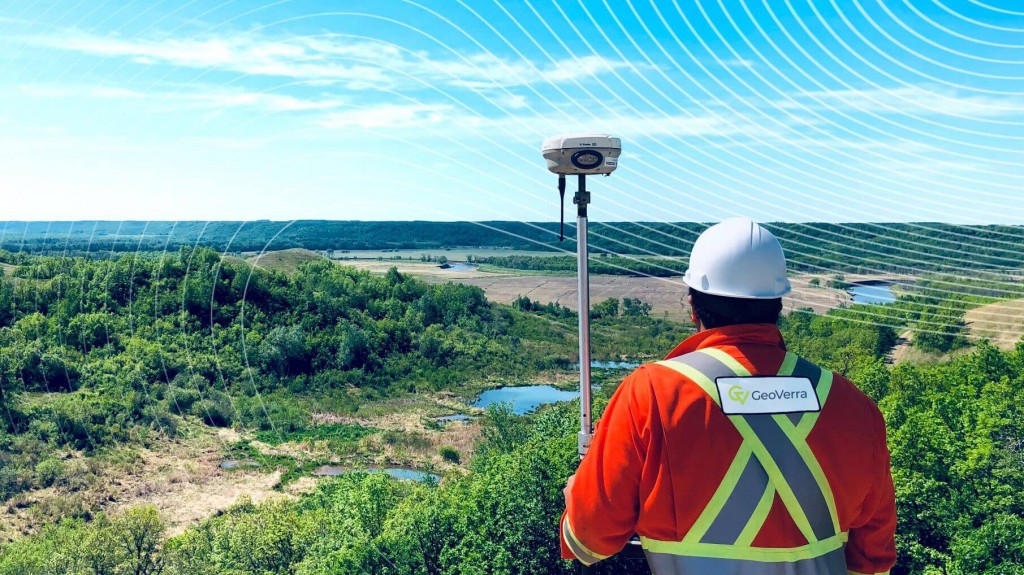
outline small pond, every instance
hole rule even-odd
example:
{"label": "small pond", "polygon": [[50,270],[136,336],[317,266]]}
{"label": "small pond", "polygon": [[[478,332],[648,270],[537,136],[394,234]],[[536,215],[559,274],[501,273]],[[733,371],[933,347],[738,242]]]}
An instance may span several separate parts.
{"label": "small pond", "polygon": [[[591,361],[591,369],[631,370],[635,369],[641,365],[641,363],[620,361],[595,361]],[[573,364],[573,369],[578,370],[580,364]]]}
{"label": "small pond", "polygon": [[455,415],[450,415],[438,417],[434,420],[439,423],[444,424],[452,422],[467,422],[476,418],[465,414],[453,414]]}
{"label": "small pond", "polygon": [[851,284],[848,289],[852,297],[854,303],[861,304],[882,304],[894,302],[896,298],[891,289],[891,284],[885,283],[864,283],[860,284]]}
{"label": "small pond", "polygon": [[382,472],[401,480],[422,481],[429,478],[437,481],[441,479],[439,475],[413,469],[397,467],[381,468],[370,468],[363,470],[356,470],[351,468],[339,466],[321,466],[312,472],[315,476],[339,476],[353,471]]}
{"label": "small pond", "polygon": [[235,469],[247,467],[260,467],[260,463],[254,460],[248,459],[243,460],[225,460],[220,464],[220,468],[227,469]]}
{"label": "small pond", "polygon": [[437,266],[442,269],[450,271],[463,271],[474,270],[478,269],[478,266],[471,264],[460,262],[453,262]]}
{"label": "small pond", "polygon": [[522,415],[531,412],[541,405],[558,402],[575,400],[579,395],[578,391],[563,391],[548,385],[538,385],[536,386],[529,386],[507,387],[485,391],[472,405],[476,407],[485,408],[495,403],[504,402],[511,403],[513,412],[518,415]]}

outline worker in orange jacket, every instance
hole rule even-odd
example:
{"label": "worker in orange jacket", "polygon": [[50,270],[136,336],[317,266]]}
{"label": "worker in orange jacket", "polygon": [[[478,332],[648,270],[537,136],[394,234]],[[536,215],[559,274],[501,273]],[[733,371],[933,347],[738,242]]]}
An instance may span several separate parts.
{"label": "worker in orange jacket", "polygon": [[783,251],[773,234],[747,218],[731,218],[706,230],[695,242],[685,280],[698,333],[681,343],[664,361],[642,366],[624,380],[607,406],[586,456],[565,488],[566,510],[561,520],[562,556],[590,565],[619,552],[634,534],[638,535],[654,574],[796,575],[888,573],[895,561],[895,502],[883,417],[875,404],[845,378],[787,352],[776,323],[782,308],[781,297],[790,291]]}

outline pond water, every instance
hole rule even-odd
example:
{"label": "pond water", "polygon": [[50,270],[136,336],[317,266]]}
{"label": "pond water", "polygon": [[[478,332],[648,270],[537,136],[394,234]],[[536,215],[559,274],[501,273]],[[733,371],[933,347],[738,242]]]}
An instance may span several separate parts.
{"label": "pond water", "polygon": [[220,465],[221,468],[226,469],[233,469],[247,467],[259,467],[260,463],[254,460],[248,459],[244,460],[224,460]]}
{"label": "pond water", "polygon": [[[591,365],[592,369],[633,370],[641,365],[635,362],[613,361],[591,361]],[[573,369],[579,369],[579,364],[574,364]]]}
{"label": "pond water", "polygon": [[450,271],[461,271],[474,270],[478,269],[478,266],[471,264],[460,262],[451,262],[445,265],[448,267],[438,266],[444,269]]}
{"label": "pond water", "polygon": [[476,419],[471,416],[464,414],[455,414],[453,415],[442,416],[435,419],[437,422],[442,424],[459,421],[466,422]]}
{"label": "pond water", "polygon": [[891,289],[891,284],[883,283],[874,283],[870,284],[852,284],[848,289],[852,297],[854,303],[863,304],[882,304],[894,302],[896,298]]}
{"label": "pond water", "polygon": [[439,475],[413,469],[396,467],[384,468],[370,468],[363,470],[357,470],[350,468],[339,466],[321,466],[312,472],[315,476],[336,476],[355,471],[364,471],[372,473],[377,472],[382,472],[401,480],[422,481],[429,478],[436,481],[441,479]]}
{"label": "pond water", "polygon": [[505,402],[511,403],[514,414],[521,415],[531,412],[541,405],[564,401],[570,401],[578,397],[578,391],[563,391],[548,385],[506,387],[498,389],[494,389],[483,392],[476,402],[471,405],[475,407],[485,408],[494,403]]}

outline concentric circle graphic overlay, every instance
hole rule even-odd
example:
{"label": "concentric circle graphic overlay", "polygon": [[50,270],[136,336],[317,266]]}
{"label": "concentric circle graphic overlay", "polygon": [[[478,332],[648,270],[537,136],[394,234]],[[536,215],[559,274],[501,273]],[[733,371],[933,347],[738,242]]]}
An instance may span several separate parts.
{"label": "concentric circle graphic overlay", "polygon": [[[283,441],[290,429],[259,373],[273,346],[254,334],[265,327],[262,259],[294,245],[305,220],[470,222],[517,245],[575,254],[573,241],[557,245],[558,192],[539,150],[544,137],[589,131],[621,137],[623,152],[611,178],[589,178],[591,241],[612,268],[685,293],[679,270],[693,241],[707,225],[735,215],[757,219],[782,238],[797,289],[785,301],[787,314],[824,313],[823,293],[841,301],[840,321],[892,327],[901,338],[951,338],[965,349],[997,333],[1021,334],[1024,281],[1024,8],[1009,0],[592,0],[314,1],[162,0],[158,2],[0,1],[0,263],[12,278],[12,308],[22,331],[60,324],[58,351],[39,350],[39,401],[58,403],[87,376],[69,367],[101,343],[131,350],[136,364],[107,366],[132,385],[117,387],[111,397],[136,407],[155,433],[171,435],[172,420],[146,416],[155,404],[212,421],[240,413],[267,438]],[[876,283],[891,287],[895,305],[854,305],[846,290]],[[77,296],[77,309],[45,309],[28,285]],[[102,261],[104,303],[88,299],[94,278],[75,267],[81,259]],[[94,426],[81,430],[83,446],[101,445]],[[273,334],[281,350],[297,336],[283,327]],[[162,374],[156,383],[130,375],[148,370]],[[142,283],[157,286],[151,299],[136,293]],[[53,434],[78,434],[67,421]],[[913,304],[913,317],[892,310]],[[10,426],[30,426],[6,413]],[[257,464],[274,464],[257,449]],[[229,451],[229,432],[217,438]],[[225,392],[243,388],[244,400]]]}

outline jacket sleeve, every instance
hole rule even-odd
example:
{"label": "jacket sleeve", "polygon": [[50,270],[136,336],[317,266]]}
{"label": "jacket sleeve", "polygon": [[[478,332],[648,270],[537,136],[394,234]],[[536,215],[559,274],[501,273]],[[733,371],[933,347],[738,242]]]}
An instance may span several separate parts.
{"label": "jacket sleeve", "polygon": [[864,501],[862,513],[851,526],[846,551],[848,571],[851,575],[887,574],[896,562],[895,540],[896,518],[895,496],[890,464],[890,455],[886,444],[885,425],[880,412],[874,407],[873,419],[876,441],[875,480],[871,489]]}
{"label": "jacket sleeve", "polygon": [[598,425],[589,450],[578,468],[572,488],[567,497],[567,508],[561,519],[561,546],[563,559],[577,558],[587,566],[619,552],[634,533],[639,511],[639,488],[645,450],[635,420],[635,394],[638,380],[646,380],[641,369],[627,377],[613,395]]}

